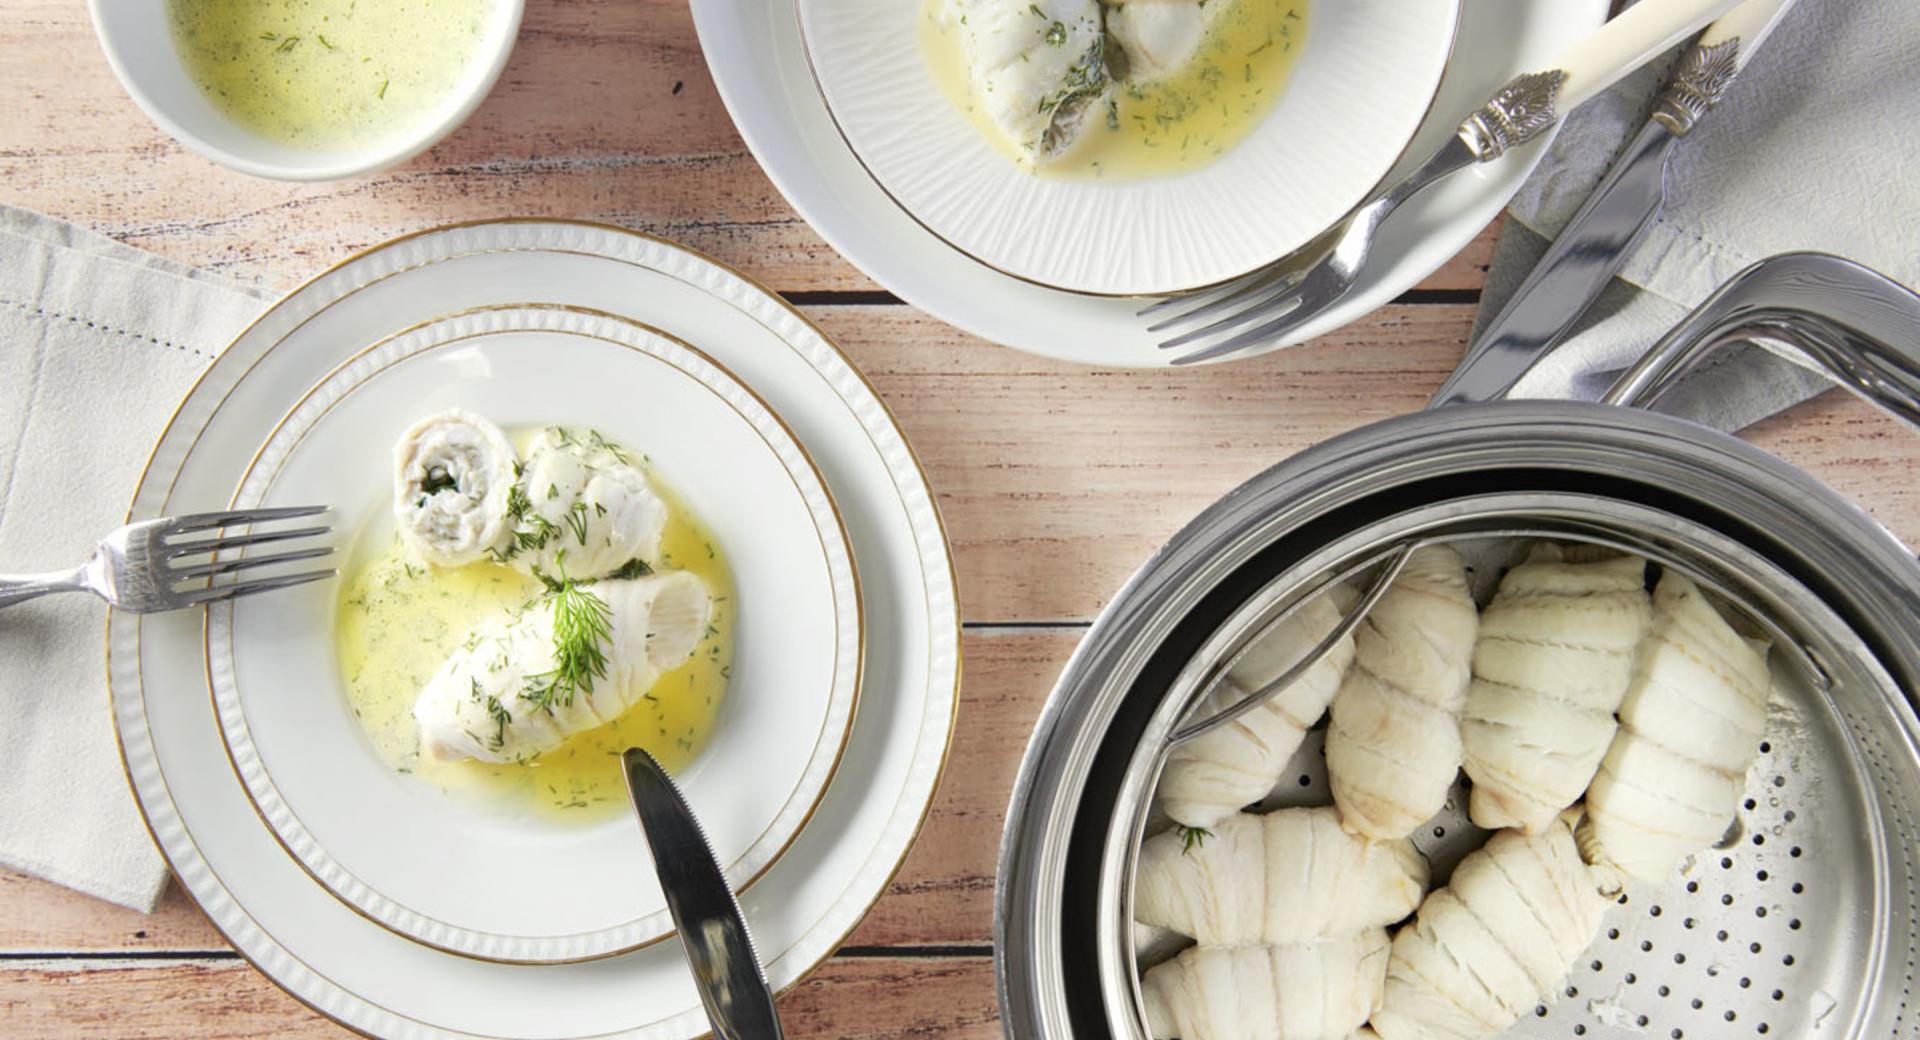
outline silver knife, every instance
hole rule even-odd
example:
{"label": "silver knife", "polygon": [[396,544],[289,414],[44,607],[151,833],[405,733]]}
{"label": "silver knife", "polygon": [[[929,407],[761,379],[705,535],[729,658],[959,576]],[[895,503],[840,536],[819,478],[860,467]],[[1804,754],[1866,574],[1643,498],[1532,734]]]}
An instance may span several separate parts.
{"label": "silver knife", "polygon": [[783,1034],[772,993],[759,963],[740,909],[698,822],[670,778],[648,752],[638,747],[627,749],[622,758],[629,793],[639,817],[669,909],[715,1035],[720,1040],[781,1040]]}
{"label": "silver knife", "polygon": [[1649,121],[1635,137],[1430,402],[1428,407],[1492,400],[1503,396],[1538,359],[1559,342],[1624,264],[1657,215],[1665,199],[1667,161],[1672,150],[1715,103],[1795,0],[1747,0],[1710,25],[1683,57],[1655,104]]}

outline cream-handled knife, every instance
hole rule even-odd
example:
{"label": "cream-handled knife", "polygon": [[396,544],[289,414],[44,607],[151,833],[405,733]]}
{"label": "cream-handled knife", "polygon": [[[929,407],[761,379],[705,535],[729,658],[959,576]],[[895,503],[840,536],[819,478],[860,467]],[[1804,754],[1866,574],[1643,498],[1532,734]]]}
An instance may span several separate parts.
{"label": "cream-handled knife", "polygon": [[1502,397],[1535,362],[1557,344],[1621,268],[1656,217],[1665,199],[1667,162],[1673,148],[1715,104],[1795,0],[1747,0],[1712,23],[1681,58],[1671,78],[1657,98],[1649,121],[1624,151],[1434,397],[1429,406],[1490,400]]}

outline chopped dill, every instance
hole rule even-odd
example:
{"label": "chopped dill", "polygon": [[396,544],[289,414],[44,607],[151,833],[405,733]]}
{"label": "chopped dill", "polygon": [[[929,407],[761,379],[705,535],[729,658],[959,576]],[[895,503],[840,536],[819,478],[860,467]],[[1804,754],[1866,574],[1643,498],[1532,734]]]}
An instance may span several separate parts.
{"label": "chopped dill", "polygon": [[652,568],[643,560],[637,557],[629,560],[609,576],[611,579],[629,580],[653,574]]}
{"label": "chopped dill", "polygon": [[611,610],[606,601],[566,575],[562,565],[558,579],[540,572],[537,577],[547,585],[553,606],[554,669],[530,677],[528,689],[520,695],[537,709],[571,705],[577,693],[592,693],[594,681],[607,675],[606,645],[611,639]]}

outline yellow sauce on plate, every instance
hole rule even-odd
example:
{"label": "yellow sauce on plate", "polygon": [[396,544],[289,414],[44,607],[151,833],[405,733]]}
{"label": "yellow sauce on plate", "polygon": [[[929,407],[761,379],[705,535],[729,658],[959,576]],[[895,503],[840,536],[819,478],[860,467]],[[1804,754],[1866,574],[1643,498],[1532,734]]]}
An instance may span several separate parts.
{"label": "yellow sauce on plate", "polygon": [[[1208,0],[1208,25],[1198,49],[1187,63],[1161,80],[1116,82],[1110,110],[1104,103],[1095,109],[1079,139],[1063,154],[1032,171],[1040,176],[1079,179],[1136,179],[1170,175],[1202,168],[1244,140],[1264,119],[1281,94],[1305,37],[1305,0]],[[1018,164],[1027,165],[973,97],[963,39],[938,17],[943,0],[923,0],[919,37],[925,66],[943,94],[994,147]],[[1120,47],[1109,39],[1110,55]]]}
{"label": "yellow sauce on plate", "polygon": [[428,118],[459,86],[479,55],[497,0],[166,0],[172,37],[188,74],[218,108],[238,125],[268,140],[297,148],[330,149],[358,145],[403,133]]}
{"label": "yellow sauce on plate", "polygon": [[422,754],[411,708],[422,686],[481,620],[523,604],[541,591],[539,581],[489,561],[451,569],[431,569],[414,562],[396,534],[386,544],[356,545],[338,605],[334,637],[348,702],[378,756],[394,769],[447,792],[555,819],[591,822],[621,811],[627,802],[618,757],[628,746],[646,747],[669,772],[679,772],[696,756],[711,732],[730,676],[734,614],[729,571],[716,543],[680,500],[652,479],[671,512],[661,543],[663,568],[690,571],[704,581],[713,599],[712,629],[688,662],[662,675],[647,696],[610,724],[578,734],[557,748],[518,765],[434,760]]}

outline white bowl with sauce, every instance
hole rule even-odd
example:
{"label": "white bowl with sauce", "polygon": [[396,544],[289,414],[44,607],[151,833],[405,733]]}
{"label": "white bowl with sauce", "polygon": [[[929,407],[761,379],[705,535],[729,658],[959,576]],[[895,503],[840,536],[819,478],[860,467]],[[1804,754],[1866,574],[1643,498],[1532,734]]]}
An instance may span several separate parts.
{"label": "white bowl with sauce", "polygon": [[[809,67],[836,127],[872,178],[899,207],[946,244],[1003,274],[1053,289],[1094,296],[1146,296],[1197,290],[1243,274],[1303,247],[1353,210],[1397,163],[1428,114],[1451,55],[1460,4],[1452,0],[1206,0],[1197,50],[1169,70],[1130,75],[1099,96],[1070,147],[1042,162],[1013,142],[991,111],[1027,120],[1085,82],[1078,66],[1095,67],[1094,53],[1061,74],[1062,59],[1101,39],[1087,24],[1113,29],[1121,11],[1163,0],[1096,0],[1091,15],[1079,0],[920,0],[795,0]],[[1023,26],[1030,11],[1033,36],[990,94],[969,77],[966,43],[981,24]],[[1119,77],[1116,51],[1138,56],[1107,37],[1105,64]]]}
{"label": "white bowl with sauce", "polygon": [[249,175],[281,180],[318,181],[345,178],[389,168],[426,150],[462,123],[489,93],[512,52],[525,0],[462,0],[458,3],[426,4],[416,0],[319,0],[297,6],[258,0],[89,0],[88,8],[107,59],[127,92],[153,122],[189,148],[216,162]]}

